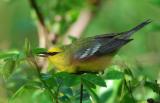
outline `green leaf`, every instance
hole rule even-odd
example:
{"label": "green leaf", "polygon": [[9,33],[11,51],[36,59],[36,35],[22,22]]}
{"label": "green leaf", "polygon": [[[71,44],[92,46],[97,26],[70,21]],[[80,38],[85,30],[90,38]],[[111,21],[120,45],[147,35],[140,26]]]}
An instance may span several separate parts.
{"label": "green leaf", "polygon": [[134,77],[132,71],[128,68],[124,70],[124,73],[132,77],[133,79]]}
{"label": "green leaf", "polygon": [[11,75],[15,68],[16,64],[16,60],[11,59],[7,59],[9,60],[6,60],[6,62],[2,70],[2,74],[4,78],[4,79],[8,79],[10,75]]}
{"label": "green leaf", "polygon": [[124,78],[124,73],[116,70],[111,70],[107,72],[104,77],[105,79],[109,79],[113,80],[116,79],[120,79]]}
{"label": "green leaf", "polygon": [[24,85],[20,87],[12,96],[10,100],[11,102],[13,100],[20,95],[25,91],[25,85]]}
{"label": "green leaf", "polygon": [[25,40],[24,51],[27,56],[29,56],[31,52],[31,50],[30,43],[28,39]]}
{"label": "green leaf", "polygon": [[69,103],[70,101],[69,97],[65,95],[61,97],[59,97],[59,100],[63,103]]}
{"label": "green leaf", "polygon": [[62,82],[63,84],[67,86],[71,86],[78,85],[80,82],[80,77],[77,75],[71,74],[64,72],[60,72],[56,74],[55,75],[56,79],[57,77],[58,82]]}
{"label": "green leaf", "polygon": [[47,52],[47,49],[45,48],[34,48],[33,50],[32,48],[32,53],[35,54],[39,54],[45,52]]}
{"label": "green leaf", "polygon": [[127,86],[124,79],[120,84],[118,88],[117,95],[117,96],[119,99],[119,101],[121,101],[126,93],[127,93],[129,92],[125,89],[127,89]]}
{"label": "green leaf", "polygon": [[100,97],[100,99],[101,103],[105,102],[108,103],[106,101],[110,99],[113,93],[113,90],[112,89],[105,91]]}
{"label": "green leaf", "polygon": [[22,60],[26,59],[26,57],[25,53],[21,51],[20,53],[19,51],[18,60]]}
{"label": "green leaf", "polygon": [[16,58],[18,54],[19,56],[19,52],[17,51],[11,51],[7,52],[0,52],[0,59],[12,58],[16,56]]}
{"label": "green leaf", "polygon": [[34,88],[37,89],[44,88],[43,84],[41,82],[35,81],[28,81],[25,85],[25,87],[30,89]]}
{"label": "green leaf", "polygon": [[87,91],[90,95],[92,98],[94,102],[92,103],[101,103],[99,98],[96,93],[92,90],[88,84],[84,83],[83,84],[85,87]]}
{"label": "green leaf", "polygon": [[71,88],[66,86],[62,86],[59,91],[64,94],[68,96],[72,96],[71,97],[73,96],[73,92]]}
{"label": "green leaf", "polygon": [[96,88],[96,84],[93,83],[87,80],[82,78],[82,82],[86,84],[91,88],[95,88],[94,89]]}
{"label": "green leaf", "polygon": [[132,103],[138,103],[140,102],[136,102],[131,96],[130,93],[125,93],[123,97],[120,101],[120,103],[129,103],[127,102]]}
{"label": "green leaf", "polygon": [[55,100],[52,99],[49,94],[47,90],[45,89],[39,89],[35,91],[34,92],[32,95],[32,102],[35,103],[55,103]]}
{"label": "green leaf", "polygon": [[106,87],[106,85],[105,80],[101,77],[94,74],[85,74],[81,76],[82,78],[83,79],[84,79],[90,82],[99,86]]}
{"label": "green leaf", "polygon": [[45,73],[41,74],[42,79],[46,82],[49,87],[52,88],[58,85],[56,79],[53,75],[49,74],[43,74]]}
{"label": "green leaf", "polygon": [[[83,90],[83,103],[89,102],[88,101],[89,99],[90,102],[88,103],[91,103],[90,98],[90,94],[89,93],[86,89],[85,87]],[[80,101],[80,97],[81,93],[80,94],[81,90],[81,87],[77,88],[77,89],[74,94],[75,94],[74,97],[76,103]],[[84,84],[83,83],[83,85],[84,85]],[[73,97],[72,96],[72,98],[73,98]]]}
{"label": "green leaf", "polygon": [[43,80],[47,80],[54,77],[53,76],[53,75],[46,73],[41,73],[41,76]]}
{"label": "green leaf", "polygon": [[157,83],[157,81],[153,82],[149,81],[145,81],[145,85],[144,83],[145,86],[150,88],[151,89],[156,93],[160,95],[160,84]]}

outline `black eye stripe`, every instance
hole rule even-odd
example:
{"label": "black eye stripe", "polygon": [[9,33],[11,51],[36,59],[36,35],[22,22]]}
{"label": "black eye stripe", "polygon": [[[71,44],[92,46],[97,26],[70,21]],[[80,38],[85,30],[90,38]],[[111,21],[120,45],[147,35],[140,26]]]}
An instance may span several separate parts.
{"label": "black eye stripe", "polygon": [[50,56],[52,56],[58,54],[60,52],[47,52],[46,54]]}
{"label": "black eye stripe", "polygon": [[60,52],[43,52],[38,55],[44,57],[51,56],[58,54]]}

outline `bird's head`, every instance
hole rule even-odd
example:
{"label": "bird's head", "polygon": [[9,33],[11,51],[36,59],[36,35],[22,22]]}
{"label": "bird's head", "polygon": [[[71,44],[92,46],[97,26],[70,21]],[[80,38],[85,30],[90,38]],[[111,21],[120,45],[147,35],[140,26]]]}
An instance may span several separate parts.
{"label": "bird's head", "polygon": [[49,49],[48,52],[49,53],[55,53],[53,52],[58,53],[59,53],[63,51],[60,47],[53,47]]}

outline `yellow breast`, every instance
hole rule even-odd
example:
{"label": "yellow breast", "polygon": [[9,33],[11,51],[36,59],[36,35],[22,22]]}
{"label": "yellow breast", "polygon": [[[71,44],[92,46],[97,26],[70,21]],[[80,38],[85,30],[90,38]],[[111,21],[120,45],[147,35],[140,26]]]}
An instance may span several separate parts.
{"label": "yellow breast", "polygon": [[60,71],[63,71],[71,73],[77,72],[75,70],[75,66],[70,64],[69,61],[69,59],[63,54],[65,53],[60,53],[58,54],[53,56],[49,56],[48,58],[49,60],[56,68],[57,69]]}

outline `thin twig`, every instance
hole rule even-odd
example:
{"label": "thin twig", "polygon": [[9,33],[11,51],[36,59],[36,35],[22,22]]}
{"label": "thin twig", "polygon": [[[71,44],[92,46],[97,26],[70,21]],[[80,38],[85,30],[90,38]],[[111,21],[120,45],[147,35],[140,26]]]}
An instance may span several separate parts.
{"label": "thin twig", "polygon": [[80,90],[80,103],[84,102],[83,101],[83,84],[81,79]]}

